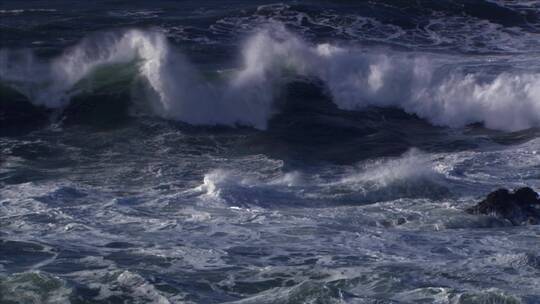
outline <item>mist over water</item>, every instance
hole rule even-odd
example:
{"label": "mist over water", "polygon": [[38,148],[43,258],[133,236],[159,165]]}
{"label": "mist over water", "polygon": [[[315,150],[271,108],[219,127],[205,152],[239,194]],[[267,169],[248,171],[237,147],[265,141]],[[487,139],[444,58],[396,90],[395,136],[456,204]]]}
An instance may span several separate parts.
{"label": "mist over water", "polygon": [[538,225],[516,226],[499,216],[467,214],[465,210],[497,188],[540,187],[540,6],[534,1],[376,1],[353,3],[320,1],[272,3],[258,1],[142,2],[2,1],[0,7],[0,303],[512,303],[540,303],[540,230]]}

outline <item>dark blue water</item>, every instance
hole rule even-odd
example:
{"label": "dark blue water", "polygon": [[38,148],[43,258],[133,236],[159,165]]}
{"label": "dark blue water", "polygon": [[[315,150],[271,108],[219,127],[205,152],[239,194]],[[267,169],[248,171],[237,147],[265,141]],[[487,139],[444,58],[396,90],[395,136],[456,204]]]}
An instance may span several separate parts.
{"label": "dark blue water", "polygon": [[498,187],[540,186],[540,1],[294,1],[279,3],[260,1],[3,1],[0,9],[0,303],[540,303],[540,225],[516,226],[502,218],[466,214],[464,210]]}

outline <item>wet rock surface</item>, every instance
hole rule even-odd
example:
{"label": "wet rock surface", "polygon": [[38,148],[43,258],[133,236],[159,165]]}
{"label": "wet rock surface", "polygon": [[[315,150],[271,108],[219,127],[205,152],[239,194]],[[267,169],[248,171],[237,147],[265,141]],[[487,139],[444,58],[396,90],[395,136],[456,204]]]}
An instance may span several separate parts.
{"label": "wet rock surface", "polygon": [[466,212],[472,214],[479,214],[492,215],[509,220],[513,225],[534,224],[540,224],[540,201],[539,194],[529,187],[523,187],[510,192],[509,190],[502,188],[492,192],[483,200],[473,207],[466,209]]}

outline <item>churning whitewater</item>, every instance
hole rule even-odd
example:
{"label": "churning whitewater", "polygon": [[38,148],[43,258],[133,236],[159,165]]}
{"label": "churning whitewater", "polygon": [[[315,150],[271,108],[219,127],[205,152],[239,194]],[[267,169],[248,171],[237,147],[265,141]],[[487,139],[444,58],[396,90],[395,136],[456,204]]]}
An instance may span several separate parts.
{"label": "churning whitewater", "polygon": [[[0,303],[232,303],[245,304],[340,303],[539,304],[540,294],[540,212],[535,195],[540,189],[540,4],[535,1],[478,0],[360,1],[215,1],[72,1],[2,0],[0,12]],[[516,198],[525,195],[530,203],[525,204]],[[506,197],[516,201],[496,205]]]}

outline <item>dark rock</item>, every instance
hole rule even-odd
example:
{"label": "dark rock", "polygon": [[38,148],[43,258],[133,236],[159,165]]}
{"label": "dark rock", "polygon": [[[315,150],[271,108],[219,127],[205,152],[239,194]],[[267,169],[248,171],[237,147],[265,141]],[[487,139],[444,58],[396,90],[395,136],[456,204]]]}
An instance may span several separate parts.
{"label": "dark rock", "polygon": [[397,224],[398,225],[402,225],[406,223],[407,222],[405,218],[400,217],[399,219],[398,217]]}
{"label": "dark rock", "polygon": [[517,189],[514,193],[515,198],[517,202],[525,206],[530,205],[540,204],[539,195],[535,191],[528,187],[524,187],[524,188]]}
{"label": "dark rock", "polygon": [[492,215],[509,220],[513,225],[532,224],[538,224],[540,221],[540,199],[538,194],[532,189],[527,187],[516,189],[513,193],[506,189],[499,189],[491,193],[482,201],[470,208],[466,209],[466,212],[472,214],[481,214]]}

